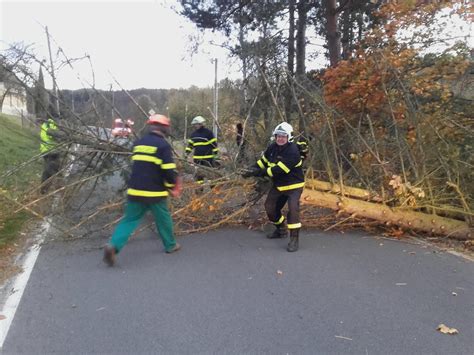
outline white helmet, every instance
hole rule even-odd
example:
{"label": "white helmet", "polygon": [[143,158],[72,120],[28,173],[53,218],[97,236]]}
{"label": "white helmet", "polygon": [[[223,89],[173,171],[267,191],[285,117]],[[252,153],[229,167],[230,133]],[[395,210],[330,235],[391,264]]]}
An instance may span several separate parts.
{"label": "white helmet", "polygon": [[293,135],[293,130],[292,126],[288,123],[286,122],[282,122],[276,126],[272,134],[273,136],[278,135],[285,135],[288,137],[288,141],[291,141],[292,137],[293,139],[292,133]]}
{"label": "white helmet", "polygon": [[201,116],[197,116],[195,117],[194,117],[191,123],[191,125],[200,124],[204,124],[206,119]]}

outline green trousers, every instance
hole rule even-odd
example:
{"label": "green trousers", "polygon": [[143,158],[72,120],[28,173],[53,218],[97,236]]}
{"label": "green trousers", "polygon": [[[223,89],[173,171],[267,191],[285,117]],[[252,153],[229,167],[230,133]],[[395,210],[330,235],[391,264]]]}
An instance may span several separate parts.
{"label": "green trousers", "polygon": [[128,200],[125,210],[125,214],[116,228],[111,238],[110,243],[111,246],[115,247],[117,253],[127,244],[128,240],[135,229],[136,229],[147,210],[151,210],[154,217],[155,223],[160,236],[166,251],[173,249],[176,243],[173,233],[173,222],[167,206],[167,200],[165,199],[157,203],[149,204]]}

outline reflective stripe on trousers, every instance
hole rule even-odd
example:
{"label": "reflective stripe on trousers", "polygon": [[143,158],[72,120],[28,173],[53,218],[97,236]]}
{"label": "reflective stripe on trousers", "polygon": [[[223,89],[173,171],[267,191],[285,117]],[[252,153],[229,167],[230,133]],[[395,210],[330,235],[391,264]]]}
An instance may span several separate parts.
{"label": "reflective stripe on trousers", "polygon": [[265,203],[265,209],[269,220],[273,222],[279,221],[282,216],[281,212],[286,203],[288,202],[288,208],[287,223],[288,229],[299,229],[301,226],[299,215],[300,205],[300,199],[303,189],[301,188],[285,191],[278,191],[273,185],[267,196]]}

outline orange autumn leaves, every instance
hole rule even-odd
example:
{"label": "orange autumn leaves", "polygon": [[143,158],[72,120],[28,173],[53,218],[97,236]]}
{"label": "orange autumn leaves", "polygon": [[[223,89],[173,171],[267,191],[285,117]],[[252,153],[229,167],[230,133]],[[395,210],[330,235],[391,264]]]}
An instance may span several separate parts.
{"label": "orange autumn leaves", "polygon": [[324,97],[327,103],[344,113],[351,114],[367,113],[372,115],[379,116],[381,109],[388,109],[390,101],[398,104],[392,104],[394,111],[402,117],[406,107],[396,98],[400,93],[393,90],[393,85],[397,80],[397,75],[408,66],[410,61],[412,61],[414,56],[411,51],[407,50],[401,55],[395,55],[389,51],[383,51],[378,53],[362,54],[356,59],[343,61],[336,67],[328,70],[323,77],[324,85]]}
{"label": "orange autumn leaves", "polygon": [[[451,99],[451,87],[454,80],[465,72],[469,61],[462,55],[436,55],[436,60],[424,58],[419,51],[408,45],[397,41],[393,35],[399,31],[408,22],[411,15],[412,21],[421,14],[433,15],[436,7],[440,9],[448,4],[440,0],[436,5],[430,2],[422,2],[423,9],[413,10],[417,6],[417,1],[408,2],[394,2],[382,8],[383,17],[390,20],[380,27],[373,30],[360,46],[358,50],[351,59],[342,61],[335,67],[328,69],[322,78],[324,85],[324,97],[327,103],[342,113],[348,115],[368,114],[372,117],[388,117],[393,116],[397,121],[406,119],[411,108],[412,112],[419,103],[426,104],[431,101],[435,101],[439,108]],[[459,48],[455,52],[460,53]]]}
{"label": "orange autumn leaves", "polygon": [[402,120],[407,117],[409,106],[414,107],[413,102],[425,105],[435,102],[439,108],[451,99],[451,85],[467,68],[470,63],[461,56],[447,56],[440,58],[434,63],[427,62],[420,57],[416,50],[408,48],[400,49],[387,47],[359,53],[357,57],[349,60],[341,61],[338,66],[327,70],[323,77],[324,89],[324,96],[326,103],[343,113],[351,115],[368,114],[374,117],[393,115],[396,120]]}

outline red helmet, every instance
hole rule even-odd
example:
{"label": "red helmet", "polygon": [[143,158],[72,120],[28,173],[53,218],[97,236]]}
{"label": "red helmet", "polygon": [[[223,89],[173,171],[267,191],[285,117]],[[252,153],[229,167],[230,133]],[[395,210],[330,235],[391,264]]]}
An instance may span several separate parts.
{"label": "red helmet", "polygon": [[166,126],[170,126],[170,119],[164,115],[158,114],[155,114],[151,115],[146,123],[149,124],[160,124]]}

